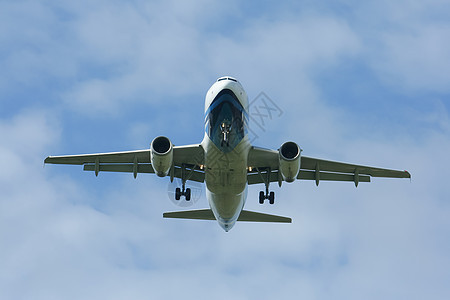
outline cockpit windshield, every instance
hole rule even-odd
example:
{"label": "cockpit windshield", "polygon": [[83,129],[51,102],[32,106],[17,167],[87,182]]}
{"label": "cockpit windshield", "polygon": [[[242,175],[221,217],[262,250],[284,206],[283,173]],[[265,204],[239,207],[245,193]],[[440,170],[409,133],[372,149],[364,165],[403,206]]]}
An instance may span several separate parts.
{"label": "cockpit windshield", "polygon": [[218,148],[225,152],[231,151],[244,137],[246,133],[246,128],[245,124],[247,121],[247,116],[245,111],[241,104],[233,92],[228,89],[223,89],[216,97],[211,104],[206,114],[205,124],[207,133],[210,138]]}

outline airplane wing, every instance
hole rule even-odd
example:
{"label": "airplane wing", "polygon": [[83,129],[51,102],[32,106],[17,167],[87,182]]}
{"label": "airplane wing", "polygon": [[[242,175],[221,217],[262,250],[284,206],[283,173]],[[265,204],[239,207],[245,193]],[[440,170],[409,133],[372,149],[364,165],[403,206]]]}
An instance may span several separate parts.
{"label": "airplane wing", "polygon": [[[370,177],[403,178],[411,178],[410,172],[404,171],[400,171],[338,162],[302,156],[301,157],[300,170],[297,179],[304,180],[315,180],[317,186],[321,180],[328,181],[353,181],[357,187],[359,182],[370,182]],[[281,186],[282,177],[278,169],[279,163],[278,151],[256,147],[252,147],[249,153],[248,162],[249,169],[248,176],[248,184],[254,184],[263,183],[269,180],[269,182],[278,182]]]}
{"label": "airplane wing", "polygon": [[[140,173],[155,173],[151,164],[150,149],[118,152],[100,153],[78,155],[56,156],[50,156],[45,159],[43,163],[56,164],[84,165],[84,171],[94,171],[97,176],[99,172],[122,172],[133,173],[135,177]],[[174,172],[173,177],[180,178],[183,170],[187,171],[187,180],[203,182],[205,177],[204,172],[199,166],[204,164],[204,151],[200,144],[195,145],[181,146],[173,146],[173,152]]]}

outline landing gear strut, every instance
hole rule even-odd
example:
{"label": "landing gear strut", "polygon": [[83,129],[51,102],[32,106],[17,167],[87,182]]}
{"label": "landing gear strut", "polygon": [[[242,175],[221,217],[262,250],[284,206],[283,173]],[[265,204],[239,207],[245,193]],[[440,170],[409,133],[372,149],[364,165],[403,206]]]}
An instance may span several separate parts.
{"label": "landing gear strut", "polygon": [[265,194],[264,191],[260,191],[259,196],[259,202],[260,204],[264,204],[264,202],[267,198],[268,199],[270,204],[274,204],[275,195],[273,191],[269,192],[270,178],[271,174],[271,170],[269,167],[266,171],[265,174],[262,174],[258,167],[258,169],[257,170],[263,181],[265,185]]}

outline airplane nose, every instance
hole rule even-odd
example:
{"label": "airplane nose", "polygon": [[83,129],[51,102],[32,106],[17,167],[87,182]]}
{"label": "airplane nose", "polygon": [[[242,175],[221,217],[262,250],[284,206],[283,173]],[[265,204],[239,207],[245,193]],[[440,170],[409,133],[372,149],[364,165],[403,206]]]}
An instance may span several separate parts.
{"label": "airplane nose", "polygon": [[226,222],[221,222],[219,223],[222,228],[223,228],[225,232],[227,232],[234,226],[235,222],[228,222],[224,221]]}

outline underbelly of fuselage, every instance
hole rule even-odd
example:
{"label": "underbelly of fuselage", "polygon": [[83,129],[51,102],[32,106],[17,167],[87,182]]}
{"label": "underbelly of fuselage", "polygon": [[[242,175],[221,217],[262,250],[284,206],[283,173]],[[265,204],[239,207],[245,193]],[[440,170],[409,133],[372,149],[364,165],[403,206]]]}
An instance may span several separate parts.
{"label": "underbelly of fuselage", "polygon": [[250,144],[247,136],[235,147],[231,151],[227,152],[221,151],[210,139],[207,135],[202,143],[205,151],[205,173],[206,195],[210,206],[216,218],[221,226],[226,230],[231,228],[236,221],[244,205],[247,194],[247,160]]}

